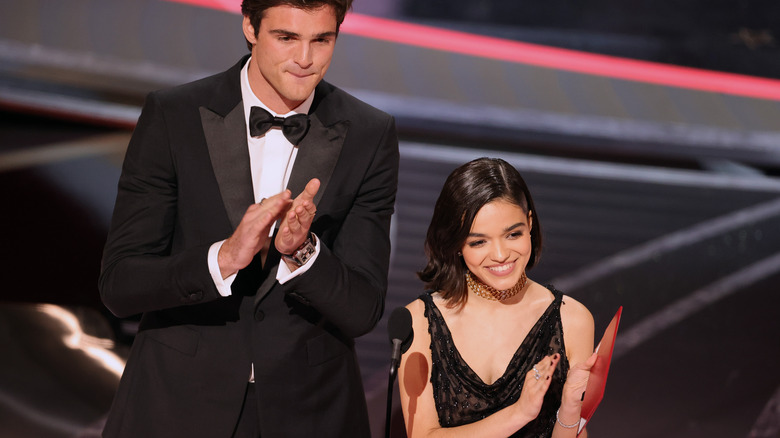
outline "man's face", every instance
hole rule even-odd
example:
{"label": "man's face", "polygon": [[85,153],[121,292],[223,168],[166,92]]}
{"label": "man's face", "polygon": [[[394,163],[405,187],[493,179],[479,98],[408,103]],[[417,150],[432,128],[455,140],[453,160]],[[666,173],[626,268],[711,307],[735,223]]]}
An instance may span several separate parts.
{"label": "man's face", "polygon": [[244,17],[243,24],[244,35],[253,46],[251,63],[248,70],[251,88],[257,97],[274,111],[281,114],[288,112],[296,107],[309,96],[325,74],[331,62],[337,34],[337,26],[336,17],[332,7],[327,5],[317,9],[305,10],[283,5],[267,9],[260,23],[257,38],[248,17]]}

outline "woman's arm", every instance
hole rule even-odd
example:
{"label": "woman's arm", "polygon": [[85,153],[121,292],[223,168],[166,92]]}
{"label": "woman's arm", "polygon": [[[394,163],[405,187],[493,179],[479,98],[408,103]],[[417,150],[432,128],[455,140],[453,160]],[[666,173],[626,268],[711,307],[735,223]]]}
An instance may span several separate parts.
{"label": "woman's arm", "polygon": [[[564,343],[569,362],[571,366],[563,390],[562,399],[552,437],[557,438],[576,438],[580,417],[582,402],[590,370],[596,360],[596,356],[593,351],[594,327],[593,317],[586,307],[572,298],[565,296],[561,308],[561,316],[564,334]],[[577,425],[573,427],[563,427],[566,426]]]}
{"label": "woman's arm", "polygon": [[424,315],[424,303],[419,299],[406,306],[411,311],[413,321],[414,339],[409,349],[402,357],[399,372],[399,382],[400,396],[408,438],[429,437],[497,437],[504,438],[512,434],[537,417],[542,405],[544,396],[550,384],[552,374],[559,360],[558,355],[545,357],[536,367],[542,376],[539,380],[535,379],[533,370],[527,373],[522,393],[518,401],[480,421],[457,427],[444,428],[440,426],[433,396],[432,385],[430,381],[431,366],[430,349],[430,339],[427,320]]}

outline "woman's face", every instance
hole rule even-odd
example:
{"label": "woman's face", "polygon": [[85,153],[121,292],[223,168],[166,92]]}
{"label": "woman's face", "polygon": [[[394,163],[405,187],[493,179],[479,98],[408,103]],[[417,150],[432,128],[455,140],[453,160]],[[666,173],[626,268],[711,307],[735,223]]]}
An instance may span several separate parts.
{"label": "woman's face", "polygon": [[476,215],[465,243],[461,251],[467,268],[484,283],[499,290],[509,289],[519,281],[529,260],[532,248],[530,233],[532,224],[530,214],[526,215],[521,207],[502,199],[497,199],[483,206]]}

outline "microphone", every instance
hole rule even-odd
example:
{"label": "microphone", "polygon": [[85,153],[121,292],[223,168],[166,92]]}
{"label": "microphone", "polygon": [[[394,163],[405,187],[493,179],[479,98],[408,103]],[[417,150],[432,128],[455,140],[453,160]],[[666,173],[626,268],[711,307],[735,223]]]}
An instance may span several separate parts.
{"label": "microphone", "polygon": [[390,429],[392,409],[392,397],[397,369],[400,363],[401,355],[408,350],[413,340],[413,330],[411,313],[404,307],[397,307],[391,314],[388,320],[388,332],[389,338],[392,348],[390,372],[388,381],[386,411],[385,433],[385,437],[389,438],[390,434]]}
{"label": "microphone", "polygon": [[412,318],[409,310],[404,307],[397,307],[391,314],[388,321],[388,333],[390,342],[392,346],[391,365],[391,372],[392,374],[399,364],[401,355],[408,350],[413,340]]}

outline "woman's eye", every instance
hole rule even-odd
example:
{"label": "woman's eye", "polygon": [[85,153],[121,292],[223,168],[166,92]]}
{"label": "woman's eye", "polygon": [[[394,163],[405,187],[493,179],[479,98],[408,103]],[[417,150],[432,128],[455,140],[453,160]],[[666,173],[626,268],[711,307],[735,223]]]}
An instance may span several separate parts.
{"label": "woman's eye", "polygon": [[474,248],[472,247],[477,247],[482,245],[483,243],[484,245],[484,240],[479,240],[477,241],[472,241],[468,243],[468,246]]}

